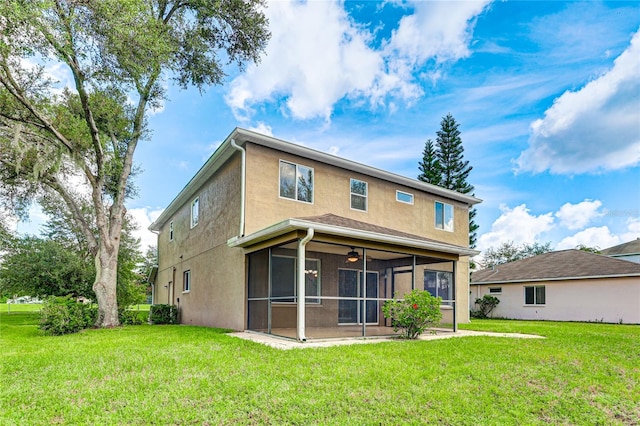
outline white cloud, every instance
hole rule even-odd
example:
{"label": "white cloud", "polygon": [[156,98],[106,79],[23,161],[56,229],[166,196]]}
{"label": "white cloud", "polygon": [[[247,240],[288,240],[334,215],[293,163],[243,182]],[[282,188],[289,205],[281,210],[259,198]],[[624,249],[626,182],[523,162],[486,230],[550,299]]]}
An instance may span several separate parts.
{"label": "white cloud", "polygon": [[581,229],[588,225],[592,220],[605,215],[605,213],[597,210],[602,206],[602,202],[598,200],[585,200],[577,204],[566,203],[554,214],[560,221],[560,225],[572,230]]}
{"label": "white cloud", "polygon": [[640,55],[640,29],[633,37],[629,46],[614,62],[613,68],[600,77],[590,82],[577,92],[568,91],[561,95],[545,113],[544,118],[534,121],[531,125],[530,145],[515,162],[519,171],[541,172],[547,170],[553,173],[568,174],[620,169],[640,164],[640,131],[638,109],[640,102],[640,67],[637,62]]}
{"label": "white cloud", "polygon": [[[627,227],[627,231],[621,235],[621,242],[628,242],[640,238],[640,217],[629,217],[626,222]],[[637,210],[636,213],[637,216]]]}
{"label": "white cloud", "polygon": [[[414,81],[413,73],[427,61],[433,59],[436,64],[469,56],[468,46],[475,16],[485,8],[487,2],[414,2],[414,14],[404,17],[390,39],[377,50],[371,47],[373,35],[368,29],[355,23],[344,9],[344,4],[339,1],[271,1],[266,11],[270,24],[272,36],[261,64],[249,66],[246,72],[233,80],[225,100],[239,120],[248,120],[253,113],[253,108],[257,103],[270,102],[277,103],[283,114],[298,119],[322,118],[328,123],[335,104],[342,99],[365,100],[374,108],[385,105],[387,96],[409,102],[422,95],[422,90]],[[397,104],[391,101],[391,110],[397,110]]]}
{"label": "white cloud", "polygon": [[483,234],[479,237],[477,246],[479,250],[483,250],[492,247],[496,248],[503,243],[511,241],[517,245],[525,243],[534,243],[539,235],[552,229],[554,225],[554,218],[552,213],[541,214],[537,216],[530,214],[530,211],[524,203],[512,209],[505,205],[500,206],[502,213],[500,217],[494,221],[490,232]]}
{"label": "white cloud", "polygon": [[153,209],[149,207],[143,207],[141,208],[128,209],[128,213],[134,220],[138,227],[138,229],[132,232],[133,236],[141,240],[140,249],[145,253],[147,246],[157,246],[157,235],[148,230],[148,228],[159,216],[162,213],[163,209]]}
{"label": "white cloud", "polygon": [[263,122],[258,122],[256,126],[254,127],[249,127],[248,131],[249,130],[262,134],[269,136],[273,136],[272,127]]}
{"label": "white cloud", "polygon": [[588,247],[595,247],[602,249],[617,245],[621,243],[620,238],[612,233],[606,225],[601,227],[593,227],[585,229],[575,234],[575,235],[566,237],[559,242],[556,248],[557,250],[570,249],[577,247],[579,245],[584,245]]}

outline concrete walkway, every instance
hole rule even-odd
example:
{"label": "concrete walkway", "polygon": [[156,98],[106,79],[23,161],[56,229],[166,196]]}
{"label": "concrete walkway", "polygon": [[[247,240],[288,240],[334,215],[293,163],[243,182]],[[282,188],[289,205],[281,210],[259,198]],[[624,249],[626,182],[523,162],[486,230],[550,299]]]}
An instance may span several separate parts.
{"label": "concrete walkway", "polygon": [[[343,345],[379,343],[384,342],[396,341],[401,340],[397,337],[346,338],[336,339],[308,340],[306,343],[301,343],[295,340],[264,334],[245,331],[241,332],[230,333],[229,335],[243,339],[249,340],[275,348],[285,350],[300,348],[300,349],[309,348],[327,347]],[[419,337],[419,340],[433,340],[474,336],[485,336],[514,338],[543,339],[543,336],[526,334],[512,333],[501,333],[477,331],[465,330],[459,330],[455,333],[449,330],[443,331],[439,330],[434,334],[426,333]]]}

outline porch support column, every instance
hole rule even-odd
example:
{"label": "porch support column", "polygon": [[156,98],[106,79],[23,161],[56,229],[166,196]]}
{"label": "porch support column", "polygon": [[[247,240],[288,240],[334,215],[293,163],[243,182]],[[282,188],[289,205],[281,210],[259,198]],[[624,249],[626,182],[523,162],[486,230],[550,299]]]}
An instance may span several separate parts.
{"label": "porch support column", "polygon": [[452,303],[453,311],[453,332],[457,332],[458,325],[457,316],[457,306],[456,308],[457,302],[456,284],[457,270],[457,261],[453,261],[452,274],[452,295],[453,299]]}
{"label": "porch support column", "polygon": [[305,268],[306,264],[306,245],[314,236],[314,228],[309,228],[305,237],[300,240],[299,239],[297,257],[297,340],[301,342],[306,342],[305,328],[306,320],[305,316],[306,308]]}

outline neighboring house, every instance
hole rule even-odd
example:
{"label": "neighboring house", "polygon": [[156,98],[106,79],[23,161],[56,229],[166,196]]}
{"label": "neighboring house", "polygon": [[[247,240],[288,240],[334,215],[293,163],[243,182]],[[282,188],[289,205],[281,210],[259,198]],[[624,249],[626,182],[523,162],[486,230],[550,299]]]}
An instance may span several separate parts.
{"label": "neighboring house", "polygon": [[515,319],[532,319],[570,321],[600,321],[614,323],[640,323],[640,265],[630,262],[578,250],[565,250],[546,253],[525,259],[504,264],[475,272],[471,275],[471,299],[481,298],[487,294],[497,297],[500,301],[491,316]]}
{"label": "neighboring house", "polygon": [[612,257],[637,263],[640,263],[640,237],[638,239],[625,243],[605,249],[600,251],[600,254]]}
{"label": "neighboring house", "polygon": [[444,321],[455,328],[457,322],[468,322],[468,275],[469,257],[479,253],[468,248],[468,211],[479,199],[243,129],[235,129],[151,226],[151,230],[158,233],[158,269],[154,287],[154,303],[178,304],[181,323],[263,332],[297,339],[392,334],[391,324],[382,317],[382,303],[397,293],[401,296],[413,288],[423,288],[443,298]]}

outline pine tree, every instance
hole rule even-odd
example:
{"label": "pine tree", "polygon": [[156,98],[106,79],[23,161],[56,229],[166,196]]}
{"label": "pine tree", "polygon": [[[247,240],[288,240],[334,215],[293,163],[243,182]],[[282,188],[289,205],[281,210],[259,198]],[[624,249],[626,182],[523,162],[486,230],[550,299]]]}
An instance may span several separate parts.
{"label": "pine tree", "polygon": [[418,176],[418,180],[439,186],[442,178],[442,170],[438,158],[437,153],[432,140],[428,138],[423,153],[423,158],[419,165],[419,169],[422,173]]}
{"label": "pine tree", "polygon": [[[467,180],[472,168],[463,156],[464,150],[458,124],[450,113],[441,120],[441,129],[437,133],[436,144],[435,148],[431,140],[427,141],[423,154],[423,159],[419,166],[421,173],[418,177],[419,180],[430,183],[465,194],[473,194],[474,187],[469,184]],[[476,209],[474,208],[469,211],[469,247],[475,247],[477,239],[477,230],[479,226],[475,223]]]}

